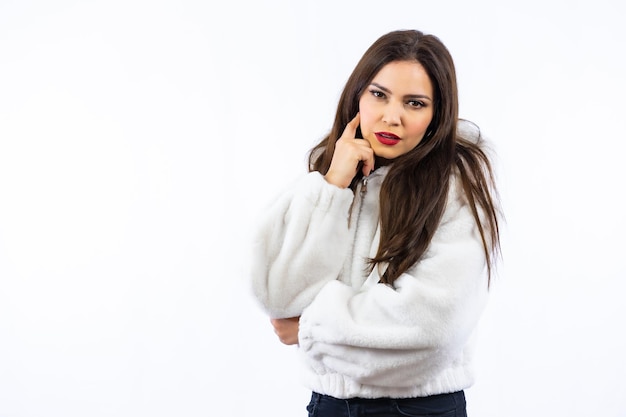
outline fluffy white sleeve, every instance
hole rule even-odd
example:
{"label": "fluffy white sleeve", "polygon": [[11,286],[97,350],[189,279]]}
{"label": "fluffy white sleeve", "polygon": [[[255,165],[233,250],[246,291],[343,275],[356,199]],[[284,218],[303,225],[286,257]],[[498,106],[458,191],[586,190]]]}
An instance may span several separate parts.
{"label": "fluffy white sleeve", "polygon": [[341,272],[346,254],[351,244],[349,236],[348,223],[349,212],[354,196],[350,189],[341,189],[326,182],[321,174],[314,172],[304,176],[274,202],[261,217],[259,226],[253,238],[251,271],[252,275],[252,289],[255,296],[271,317],[282,318],[299,316],[305,307],[309,305],[324,284],[337,279]]}
{"label": "fluffy white sleeve", "polygon": [[485,258],[479,233],[469,207],[458,197],[459,191],[451,194],[442,222],[422,260],[407,272],[399,277],[393,287],[370,280],[360,289],[354,289],[338,281],[328,282],[301,316],[299,335],[300,349],[310,368],[320,375],[337,374],[359,384],[380,387],[409,387],[422,384],[445,369],[450,369],[460,358],[485,306],[488,289]]}

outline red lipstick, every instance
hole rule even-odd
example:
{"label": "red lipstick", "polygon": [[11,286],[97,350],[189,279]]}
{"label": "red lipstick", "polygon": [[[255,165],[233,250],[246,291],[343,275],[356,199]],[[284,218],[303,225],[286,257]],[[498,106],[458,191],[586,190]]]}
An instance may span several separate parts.
{"label": "red lipstick", "polygon": [[375,135],[377,139],[380,143],[384,145],[391,146],[396,145],[402,139],[396,135],[392,133],[388,132],[376,132]]}

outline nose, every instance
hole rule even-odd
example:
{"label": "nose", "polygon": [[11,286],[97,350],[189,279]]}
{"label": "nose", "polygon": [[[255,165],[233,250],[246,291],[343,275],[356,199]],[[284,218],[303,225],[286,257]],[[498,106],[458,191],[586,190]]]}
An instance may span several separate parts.
{"label": "nose", "polygon": [[390,126],[396,126],[400,125],[401,121],[401,115],[402,109],[398,106],[390,102],[384,109],[382,121],[386,124]]}

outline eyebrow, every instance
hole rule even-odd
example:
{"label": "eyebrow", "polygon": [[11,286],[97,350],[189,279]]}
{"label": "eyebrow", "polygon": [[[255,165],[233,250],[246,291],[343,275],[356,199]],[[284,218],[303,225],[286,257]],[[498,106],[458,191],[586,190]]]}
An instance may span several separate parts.
{"label": "eyebrow", "polygon": [[[428,95],[416,94],[410,94],[405,96],[405,98],[415,98],[426,99],[432,102],[433,100]],[[378,88],[384,92],[389,94],[393,93],[387,88],[381,85],[374,82],[373,82],[369,84]]]}

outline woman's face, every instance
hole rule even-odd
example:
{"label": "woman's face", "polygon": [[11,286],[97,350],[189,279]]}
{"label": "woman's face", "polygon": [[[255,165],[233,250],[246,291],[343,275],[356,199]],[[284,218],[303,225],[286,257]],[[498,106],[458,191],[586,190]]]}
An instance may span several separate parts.
{"label": "woman's face", "polygon": [[376,156],[388,159],[393,159],[408,152],[417,146],[423,138],[432,119],[434,110],[433,95],[433,89],[430,79],[423,67],[416,61],[395,61],[387,64],[377,73],[359,100],[360,124],[362,135],[370,144]]}

